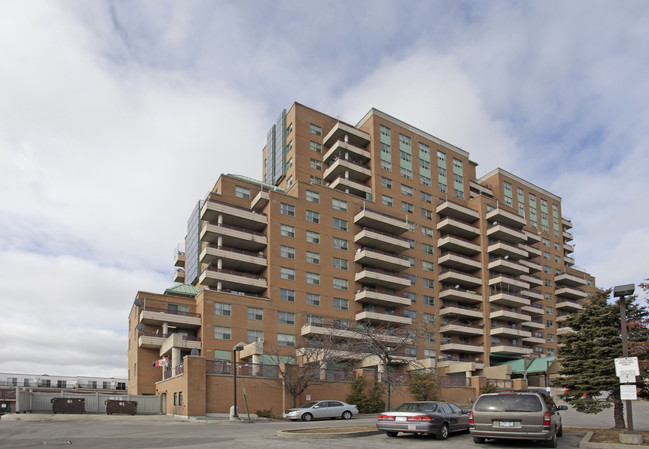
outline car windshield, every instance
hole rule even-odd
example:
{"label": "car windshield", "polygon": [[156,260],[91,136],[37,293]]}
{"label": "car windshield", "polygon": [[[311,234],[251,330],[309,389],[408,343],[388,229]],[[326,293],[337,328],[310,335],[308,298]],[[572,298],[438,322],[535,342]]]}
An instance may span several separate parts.
{"label": "car windshield", "polygon": [[299,407],[297,408],[310,408],[319,403],[317,401],[313,401],[302,405]]}
{"label": "car windshield", "polygon": [[523,395],[513,394],[506,394],[504,395],[483,396],[479,398],[474,407],[475,411],[488,412],[538,412],[542,410],[542,405],[538,396],[530,394]]}
{"label": "car windshield", "polygon": [[403,403],[395,409],[395,411],[404,412],[434,412],[437,407],[437,403]]}

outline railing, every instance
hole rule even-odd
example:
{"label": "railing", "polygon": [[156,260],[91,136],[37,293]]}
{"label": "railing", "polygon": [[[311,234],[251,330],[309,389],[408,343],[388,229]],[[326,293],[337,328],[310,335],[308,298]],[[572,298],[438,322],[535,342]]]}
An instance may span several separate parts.
{"label": "railing", "polygon": [[248,273],[232,270],[225,269],[221,269],[210,266],[209,265],[206,269],[210,271],[212,271],[221,273],[234,275],[257,280],[265,280],[265,278],[261,277]]}
{"label": "railing", "polygon": [[[247,376],[260,377],[275,378],[279,377],[279,366],[270,364],[260,364],[245,362],[236,362],[237,376]],[[232,368],[233,362],[225,360],[210,360],[206,362],[207,364],[207,369],[206,374],[223,375],[232,375]]]}
{"label": "railing", "polygon": [[489,379],[488,377],[487,382],[489,383],[500,389],[513,389],[513,381],[510,379]]}
{"label": "railing", "polygon": [[449,272],[471,277],[474,278],[479,279],[479,278],[468,273],[472,273],[478,270],[480,270],[476,268],[474,271],[468,272],[464,272],[452,269],[447,268],[443,268],[445,269],[442,269],[440,274],[448,273]]}
{"label": "railing", "polygon": [[168,379],[172,377],[184,374],[184,364],[181,363],[181,364],[175,367],[168,367],[163,373],[163,379]]}
{"label": "railing", "polygon": [[472,328],[479,329],[483,329],[484,326],[480,324],[471,323],[464,320],[461,320],[457,319],[455,320],[451,320],[447,322],[442,321],[441,326],[451,325],[455,325]]}
{"label": "railing", "polygon": [[490,276],[489,280],[491,280],[495,279],[499,277],[505,278],[513,281],[525,283],[525,281],[523,281],[519,278],[517,278],[503,274],[499,273],[498,274]]}
{"label": "railing", "polygon": [[327,169],[331,167],[336,161],[340,160],[345,162],[349,162],[351,164],[361,167],[361,168],[370,169],[370,168],[369,164],[362,163],[351,159],[348,159],[335,156],[327,166]]}
{"label": "railing", "polygon": [[230,247],[224,246],[220,246],[213,244],[208,244],[207,247],[209,248],[226,251],[228,252],[237,253],[263,259],[264,258],[263,253],[258,252],[254,252],[237,249]]}
{"label": "railing", "polygon": [[[150,332],[143,332],[142,335],[150,337],[154,337],[163,338],[165,339],[172,335],[175,335],[175,333],[169,333],[163,334],[165,333],[152,332],[148,331]],[[182,335],[183,340],[200,342],[202,338],[195,336],[189,336],[181,334],[178,335]]]}
{"label": "railing", "polygon": [[[470,382],[470,378],[465,377],[453,376],[438,376],[437,381],[438,385],[443,388],[454,387],[469,387],[471,386]],[[464,361],[459,359],[456,361]],[[470,360],[464,360],[468,362]]]}
{"label": "railing", "polygon": [[[359,274],[363,271],[367,271],[374,272],[380,274],[388,275],[401,278],[397,272],[388,271],[379,269],[372,267],[363,266],[361,270],[355,274]],[[406,279],[408,278],[404,278],[402,279]]]}
{"label": "railing", "polygon": [[449,285],[447,284],[443,284],[442,288],[440,291],[440,293],[442,293],[446,291],[451,290],[455,291],[455,290],[467,293],[474,294],[479,294],[474,290],[461,288],[461,287],[456,288],[454,287],[444,287],[444,285]]}
{"label": "railing", "polygon": [[477,243],[471,241],[464,238],[455,236],[456,235],[443,234],[440,236],[440,240],[444,238],[448,237],[462,241],[468,243],[479,246]]}
{"label": "railing", "polygon": [[408,296],[404,295],[399,295],[398,293],[391,290],[380,289],[365,287],[361,288],[363,289],[358,289],[356,293],[360,293],[364,291],[375,293],[383,294],[397,297],[402,298],[410,299]]}
{"label": "railing", "polygon": [[266,216],[266,214],[262,212],[258,212],[247,208],[224,202],[219,200],[212,199],[208,199],[208,203],[210,202],[219,204],[237,209],[255,214],[259,215]]}
{"label": "railing", "polygon": [[149,307],[145,305],[144,307],[144,311],[150,311],[155,312],[166,313],[183,316],[196,317],[200,318],[202,314],[198,313],[188,312],[177,310],[173,310],[151,307]]}
{"label": "railing", "polygon": [[440,311],[448,307],[460,308],[462,309],[474,311],[480,311],[482,310],[478,307],[473,307],[458,303],[453,303],[449,304],[443,304],[440,310]]}
{"label": "railing", "polygon": [[229,229],[237,231],[255,235],[260,236],[265,236],[265,234],[245,228],[238,227],[229,225],[215,223],[207,222],[210,225],[222,228]]}
{"label": "railing", "polygon": [[358,232],[364,231],[368,231],[376,233],[384,236],[393,238],[407,243],[408,242],[404,239],[394,234],[392,234],[380,231],[373,228],[366,227],[362,227],[360,231]]}
{"label": "railing", "polygon": [[400,219],[388,214],[371,209],[367,208],[364,208],[360,210],[362,211],[360,212],[365,211],[377,214],[394,220],[399,221],[403,224],[405,224],[407,223],[400,220]]}

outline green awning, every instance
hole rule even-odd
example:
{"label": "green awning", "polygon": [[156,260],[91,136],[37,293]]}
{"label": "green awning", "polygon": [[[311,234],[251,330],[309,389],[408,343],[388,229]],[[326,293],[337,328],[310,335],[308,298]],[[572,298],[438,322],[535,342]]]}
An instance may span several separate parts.
{"label": "green awning", "polygon": [[164,294],[171,294],[195,297],[200,291],[195,285],[189,284],[180,284],[169,288],[165,290]]}
{"label": "green awning", "polygon": [[[533,359],[523,359],[513,360],[499,364],[499,366],[504,365],[510,365],[512,368],[512,374],[524,374],[525,372],[528,374],[541,373],[545,373],[549,367],[556,359],[556,357],[540,357]],[[525,363],[527,366],[527,370],[525,370]]]}

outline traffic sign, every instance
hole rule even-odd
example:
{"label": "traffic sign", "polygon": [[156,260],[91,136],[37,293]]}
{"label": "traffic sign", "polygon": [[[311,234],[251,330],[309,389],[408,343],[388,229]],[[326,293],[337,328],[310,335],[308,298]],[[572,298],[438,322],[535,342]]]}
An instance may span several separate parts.
{"label": "traffic sign", "polygon": [[625,384],[635,384],[636,382],[636,376],[632,375],[624,375],[619,377],[620,381],[620,383]]}
{"label": "traffic sign", "polygon": [[620,388],[621,400],[637,400],[637,390],[636,385],[621,385]]}
{"label": "traffic sign", "polygon": [[622,358],[618,358],[614,359],[615,363],[616,375],[619,377],[632,375],[635,376],[639,376],[640,374],[638,361],[638,357],[626,357]]}

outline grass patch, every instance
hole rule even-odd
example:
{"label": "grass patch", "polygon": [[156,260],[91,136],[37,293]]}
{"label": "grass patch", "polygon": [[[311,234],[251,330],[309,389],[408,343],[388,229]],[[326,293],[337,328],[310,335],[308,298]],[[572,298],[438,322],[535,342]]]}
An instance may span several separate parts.
{"label": "grass patch", "polygon": [[[597,443],[620,444],[619,434],[623,432],[623,430],[616,429],[597,429],[566,427],[565,430],[574,431],[593,432],[593,435],[589,442]],[[649,432],[641,431],[636,433],[643,434],[644,440],[644,445],[627,445],[630,447],[649,447]]]}

